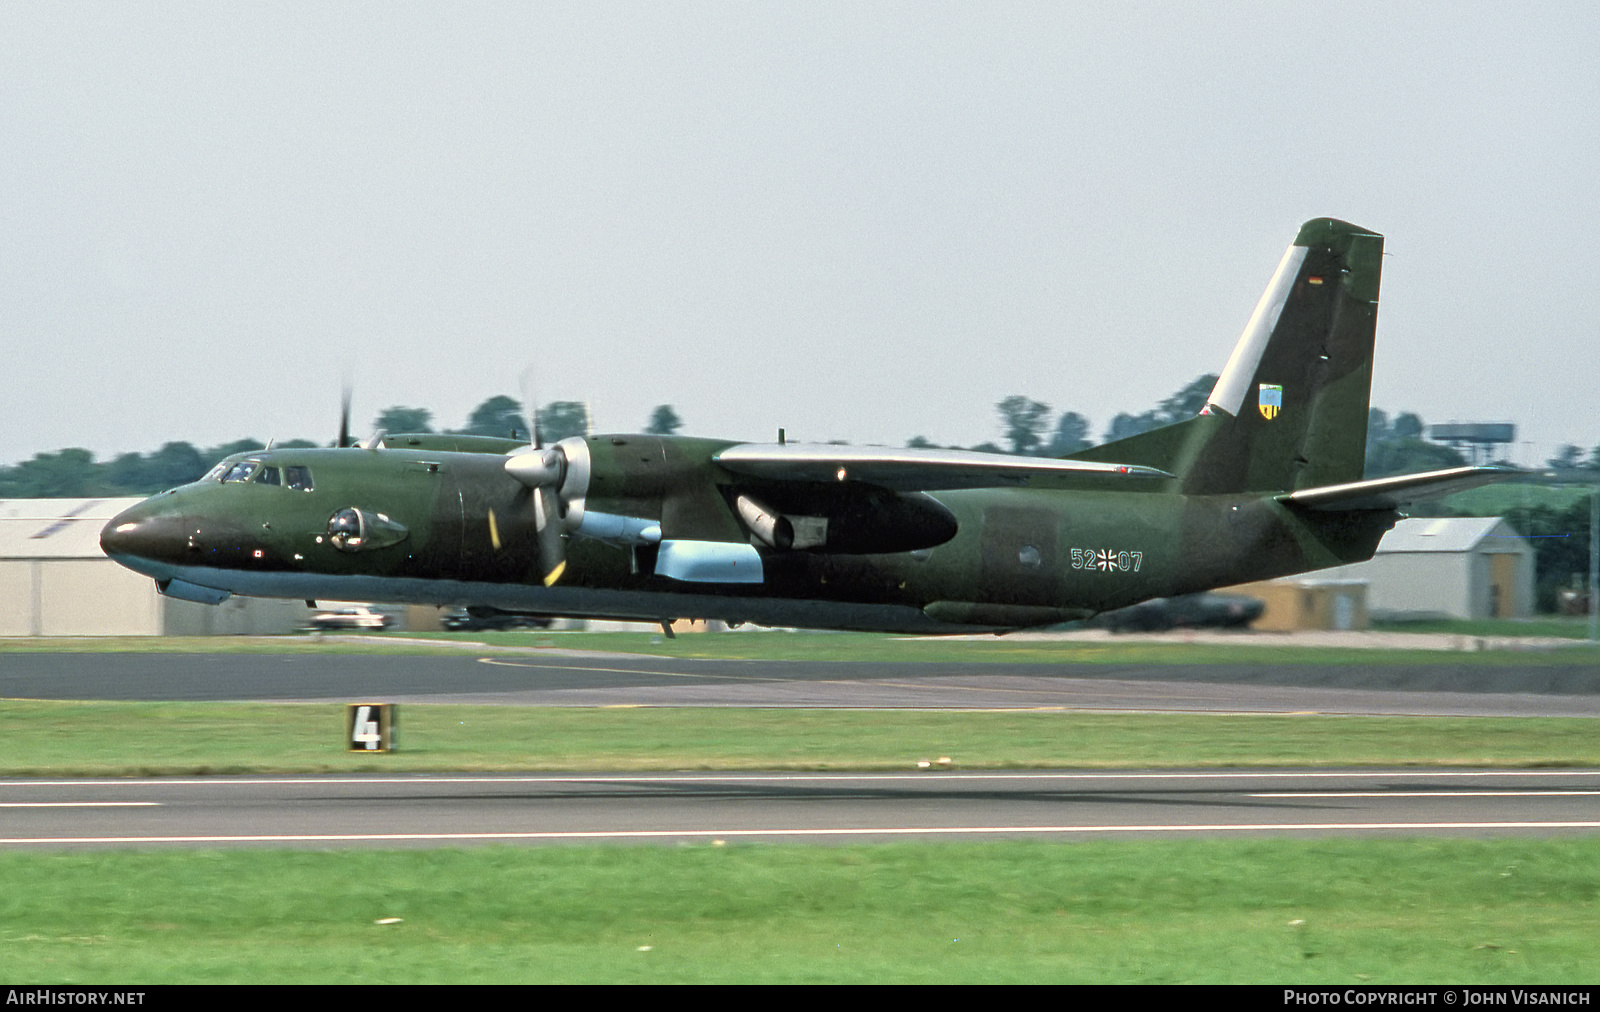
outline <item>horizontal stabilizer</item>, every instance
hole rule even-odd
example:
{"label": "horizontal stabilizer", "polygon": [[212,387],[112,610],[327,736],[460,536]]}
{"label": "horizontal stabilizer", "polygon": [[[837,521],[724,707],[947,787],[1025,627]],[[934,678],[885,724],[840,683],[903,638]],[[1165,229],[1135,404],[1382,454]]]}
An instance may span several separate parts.
{"label": "horizontal stabilizer", "polygon": [[1279,501],[1309,509],[1324,511],[1401,509],[1413,503],[1435,499],[1525,474],[1522,469],[1500,466],[1466,466],[1436,471],[1394,476],[1305,489],[1278,496]]}
{"label": "horizontal stabilizer", "polygon": [[815,482],[858,481],[902,492],[982,488],[1027,484],[1036,477],[1124,476],[1168,479],[1172,475],[1155,467],[1077,460],[1062,460],[960,450],[924,448],[893,449],[825,444],[740,444],[720,451],[712,460],[734,473],[770,480]]}

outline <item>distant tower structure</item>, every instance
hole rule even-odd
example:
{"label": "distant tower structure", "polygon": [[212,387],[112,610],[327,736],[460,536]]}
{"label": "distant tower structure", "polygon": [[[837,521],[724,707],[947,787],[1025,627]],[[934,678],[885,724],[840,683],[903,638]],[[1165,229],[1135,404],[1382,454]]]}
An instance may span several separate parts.
{"label": "distant tower structure", "polygon": [[1474,464],[1481,464],[1505,456],[1495,448],[1515,442],[1515,425],[1511,423],[1451,423],[1431,425],[1428,438],[1448,445],[1467,456]]}

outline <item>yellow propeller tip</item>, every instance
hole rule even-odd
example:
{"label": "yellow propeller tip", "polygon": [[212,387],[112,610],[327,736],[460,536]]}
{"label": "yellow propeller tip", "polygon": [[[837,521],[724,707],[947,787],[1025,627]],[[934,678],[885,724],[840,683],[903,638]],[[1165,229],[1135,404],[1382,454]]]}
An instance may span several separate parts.
{"label": "yellow propeller tip", "polygon": [[561,577],[566,567],[566,563],[564,559],[549,574],[545,576],[543,582],[546,587],[554,585]]}

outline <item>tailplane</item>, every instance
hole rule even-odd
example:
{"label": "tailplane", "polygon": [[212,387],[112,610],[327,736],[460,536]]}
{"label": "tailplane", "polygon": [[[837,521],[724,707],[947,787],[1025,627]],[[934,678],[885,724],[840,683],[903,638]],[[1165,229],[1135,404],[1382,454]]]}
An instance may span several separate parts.
{"label": "tailplane", "polygon": [[1319,487],[1305,488],[1278,496],[1280,501],[1309,510],[1321,512],[1337,512],[1355,510],[1404,510],[1417,503],[1429,501],[1529,473],[1517,468],[1495,465],[1479,465],[1386,477]]}

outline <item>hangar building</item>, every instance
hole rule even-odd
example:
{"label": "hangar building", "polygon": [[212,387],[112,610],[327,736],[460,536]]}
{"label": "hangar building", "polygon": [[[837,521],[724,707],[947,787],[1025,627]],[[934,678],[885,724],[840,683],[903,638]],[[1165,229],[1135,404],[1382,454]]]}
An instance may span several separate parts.
{"label": "hangar building", "polygon": [[1282,631],[1303,629],[1344,630],[1369,628],[1369,617],[1433,615],[1468,619],[1497,617],[1522,618],[1531,616],[1534,602],[1535,554],[1530,544],[1500,518],[1415,518],[1402,520],[1383,537],[1372,560],[1227,589],[1261,598],[1266,609],[1252,627],[1257,630]]}
{"label": "hangar building", "polygon": [[0,500],[0,636],[68,636],[256,634],[290,632],[304,626],[312,613],[303,602],[234,598],[216,607],[167,598],[158,593],[153,580],[126,569],[107,558],[99,546],[99,532],[109,519],[142,499],[130,498]]}
{"label": "hangar building", "polygon": [[1436,613],[1464,619],[1531,617],[1535,598],[1535,554],[1531,545],[1501,518],[1405,518],[1383,537],[1373,560],[1318,572],[1321,578],[1366,580],[1368,608],[1372,614]]}

